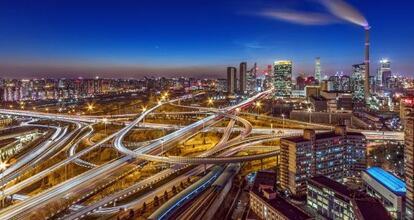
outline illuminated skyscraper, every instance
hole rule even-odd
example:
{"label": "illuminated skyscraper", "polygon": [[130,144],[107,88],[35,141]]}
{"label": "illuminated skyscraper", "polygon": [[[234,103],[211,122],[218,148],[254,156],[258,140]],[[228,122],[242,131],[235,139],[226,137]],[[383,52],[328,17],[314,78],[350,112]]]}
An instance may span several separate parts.
{"label": "illuminated skyscraper", "polygon": [[246,62],[242,62],[241,64],[240,62],[239,77],[239,93],[241,94],[245,94],[247,86],[246,88],[247,78],[246,80],[247,74],[247,64]]}
{"label": "illuminated skyscraper", "polygon": [[320,83],[322,81],[321,74],[321,62],[320,57],[317,57],[315,61],[315,79]]}
{"label": "illuminated skyscraper", "polygon": [[382,59],[380,62],[380,65],[378,69],[377,76],[378,85],[382,86],[386,86],[387,85],[387,81],[391,76],[391,65],[390,61],[386,59]]}
{"label": "illuminated skyscraper", "polygon": [[237,87],[236,74],[237,71],[235,67],[228,67],[227,70],[227,91],[228,95],[233,95],[235,92]]}
{"label": "illuminated skyscraper", "polygon": [[273,83],[275,91],[275,96],[280,97],[287,97],[291,95],[292,89],[292,62],[290,61],[276,61],[274,64]]}
{"label": "illuminated skyscraper", "polygon": [[364,98],[365,91],[364,89],[365,73],[365,64],[363,63],[361,64],[356,64],[352,66],[353,68],[351,79],[352,88],[353,92],[353,96],[354,100],[363,102]]}
{"label": "illuminated skyscraper", "polygon": [[296,136],[281,138],[280,141],[280,180],[282,188],[287,189],[292,193],[296,195],[302,195],[306,194],[306,182],[308,178],[320,174],[324,175],[337,181],[343,181],[349,177],[359,177],[362,171],[366,169],[366,139],[363,134],[355,132],[348,132],[345,126],[337,126],[333,132],[316,133],[315,130],[305,129],[303,136]]}
{"label": "illuminated skyscraper", "polygon": [[405,125],[405,133],[404,164],[405,172],[406,190],[406,219],[414,219],[414,113],[410,113],[407,117]]}
{"label": "illuminated skyscraper", "polygon": [[252,93],[252,92],[256,91],[257,85],[257,67],[256,62],[253,67],[247,72],[247,83],[246,88],[248,93]]}

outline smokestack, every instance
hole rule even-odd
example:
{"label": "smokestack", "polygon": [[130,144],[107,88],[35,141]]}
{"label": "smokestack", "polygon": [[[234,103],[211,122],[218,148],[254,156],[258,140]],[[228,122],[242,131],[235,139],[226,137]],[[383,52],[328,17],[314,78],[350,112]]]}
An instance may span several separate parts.
{"label": "smokestack", "polygon": [[364,60],[365,66],[365,71],[364,90],[364,95],[366,102],[370,96],[370,84],[369,80],[370,70],[370,56],[369,52],[370,46],[370,38],[369,34],[370,26],[366,26],[364,27],[365,31],[365,62]]}

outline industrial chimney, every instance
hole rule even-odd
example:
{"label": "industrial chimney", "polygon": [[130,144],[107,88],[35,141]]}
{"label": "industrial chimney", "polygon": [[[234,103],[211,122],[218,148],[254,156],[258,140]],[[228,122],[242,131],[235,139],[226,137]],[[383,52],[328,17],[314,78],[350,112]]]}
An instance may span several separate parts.
{"label": "industrial chimney", "polygon": [[365,66],[365,71],[364,90],[364,97],[366,101],[367,101],[370,96],[370,83],[369,79],[370,71],[370,53],[369,55],[370,42],[369,38],[370,38],[369,34],[370,26],[366,26],[364,27],[365,31],[365,62],[364,60]]}

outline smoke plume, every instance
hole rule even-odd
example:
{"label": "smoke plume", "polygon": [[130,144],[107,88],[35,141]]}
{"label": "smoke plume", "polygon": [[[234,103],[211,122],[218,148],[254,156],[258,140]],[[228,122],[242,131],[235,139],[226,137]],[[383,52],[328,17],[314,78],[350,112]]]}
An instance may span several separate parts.
{"label": "smoke plume", "polygon": [[337,22],[337,20],[331,16],[327,14],[319,13],[313,13],[303,12],[290,10],[280,11],[268,10],[260,13],[260,15],[270,18],[272,18],[298,24],[307,25],[325,25]]}
{"label": "smoke plume", "polygon": [[259,13],[260,16],[276,19],[298,24],[307,25],[326,25],[334,23],[338,23],[342,20],[349,22],[368,28],[369,24],[365,18],[359,11],[349,4],[342,0],[315,0],[327,9],[327,12],[307,12],[291,10],[265,10]]}
{"label": "smoke plume", "polygon": [[347,3],[341,0],[320,0],[320,3],[326,7],[329,11],[331,13],[339,18],[340,18],[344,20],[364,27],[368,27],[369,25],[365,17],[356,9]]}

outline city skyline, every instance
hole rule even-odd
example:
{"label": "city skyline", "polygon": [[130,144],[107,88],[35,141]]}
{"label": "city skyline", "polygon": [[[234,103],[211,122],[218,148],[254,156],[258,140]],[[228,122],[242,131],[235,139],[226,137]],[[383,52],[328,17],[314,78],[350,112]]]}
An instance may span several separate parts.
{"label": "city skyline", "polygon": [[414,17],[410,10],[414,3],[405,1],[310,0],[198,0],[98,0],[17,0],[0,2],[0,144],[0,219],[65,219],[69,220],[98,219],[134,220],[217,219],[264,220],[284,219],[305,220],[325,219],[358,220],[414,220],[414,63],[410,60],[414,55]]}
{"label": "city skyline", "polygon": [[[50,1],[33,2],[25,1],[2,3],[1,23],[5,34],[1,36],[0,73],[5,77],[47,77],[51,76],[66,77],[93,77],[97,75],[102,77],[139,78],[150,75],[169,76],[221,77],[225,79],[226,66],[233,66],[238,64],[240,60],[246,61],[250,67],[256,61],[261,70],[276,60],[287,59],[293,61],[293,74],[305,73],[311,75],[314,71],[314,58],[321,57],[322,74],[333,74],[337,71],[343,71],[350,76],[352,65],[363,61],[363,32],[361,27],[335,19],[316,1],[262,1],[258,3],[227,1],[223,4],[216,1],[209,1],[202,5],[183,0],[172,3],[165,1],[135,3],[129,0],[117,5],[111,1],[98,2],[62,1],[58,3]],[[400,1],[395,3],[392,8],[381,2],[362,2],[348,1],[366,16],[372,26],[371,39],[372,60],[371,76],[375,74],[381,58],[391,59],[393,72],[411,76],[414,72],[414,65],[408,60],[413,54],[413,45],[410,41],[414,33],[414,29],[409,25],[410,17],[408,10],[413,3]],[[276,19],[263,13],[272,12],[307,13],[311,13],[316,18],[328,19],[322,21],[315,19],[310,23],[294,24],[290,21]],[[390,16],[383,16],[384,11],[390,12]],[[290,33],[282,35],[280,30]],[[299,16],[299,22],[303,21],[303,17]]]}

